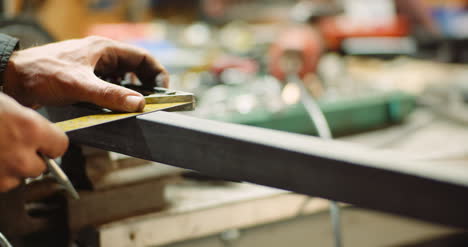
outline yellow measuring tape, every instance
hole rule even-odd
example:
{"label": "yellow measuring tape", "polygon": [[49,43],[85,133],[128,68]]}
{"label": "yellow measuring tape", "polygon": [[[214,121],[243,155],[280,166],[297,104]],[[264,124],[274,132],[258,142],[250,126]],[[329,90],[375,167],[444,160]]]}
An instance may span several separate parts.
{"label": "yellow measuring tape", "polygon": [[115,121],[131,117],[156,111],[169,109],[180,106],[191,104],[191,102],[177,102],[175,103],[167,103],[147,104],[142,112],[126,113],[116,113],[112,112],[93,115],[86,116],[64,121],[55,123],[56,127],[57,126],[65,132],[76,130],[114,121]]}

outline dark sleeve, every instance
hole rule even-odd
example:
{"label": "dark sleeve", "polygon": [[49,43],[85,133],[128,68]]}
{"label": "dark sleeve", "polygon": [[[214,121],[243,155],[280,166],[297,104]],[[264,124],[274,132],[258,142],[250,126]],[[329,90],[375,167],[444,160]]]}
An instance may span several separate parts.
{"label": "dark sleeve", "polygon": [[0,86],[2,85],[2,81],[1,78],[3,78],[3,74],[8,64],[8,61],[13,52],[19,47],[19,40],[17,39],[4,34],[0,34]]}

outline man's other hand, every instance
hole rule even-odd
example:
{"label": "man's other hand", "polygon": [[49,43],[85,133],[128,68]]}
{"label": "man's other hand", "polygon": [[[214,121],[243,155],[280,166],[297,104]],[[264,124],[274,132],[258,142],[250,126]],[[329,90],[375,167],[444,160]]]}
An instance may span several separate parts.
{"label": "man's other hand", "polygon": [[61,156],[66,151],[68,144],[68,138],[63,132],[33,110],[22,106],[5,94],[0,93],[0,193],[9,190],[19,185],[24,178],[39,176],[46,168],[45,164],[38,154],[39,152],[49,157],[54,158]]}
{"label": "man's other hand", "polygon": [[104,78],[121,78],[128,72],[134,72],[143,84],[150,86],[156,86],[156,81],[160,81],[161,86],[167,87],[169,77],[167,72],[159,62],[143,49],[101,37],[92,36],[88,38],[64,41],[14,52],[10,59],[4,75],[4,82],[3,91],[25,106],[36,108],[45,105],[64,105],[79,102],[90,102],[114,110],[129,112],[142,110],[145,104],[143,96],[137,92],[102,80],[96,74]]}

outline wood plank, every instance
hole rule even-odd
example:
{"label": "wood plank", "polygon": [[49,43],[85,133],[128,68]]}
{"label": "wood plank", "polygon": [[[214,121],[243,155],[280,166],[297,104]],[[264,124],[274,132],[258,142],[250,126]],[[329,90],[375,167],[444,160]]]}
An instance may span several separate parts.
{"label": "wood plank", "polygon": [[69,227],[72,233],[77,232],[86,227],[113,221],[128,217],[156,211],[162,209],[166,204],[164,197],[164,188],[169,182],[174,182],[177,177],[164,177],[134,184],[130,184],[123,186],[105,190],[93,191],[80,191],[80,200],[68,199],[68,221]]}
{"label": "wood plank", "polygon": [[173,191],[172,200],[178,204],[164,212],[135,217],[97,227],[100,238],[100,246],[113,246],[117,247],[124,246],[146,246],[161,245],[183,240],[206,236],[234,228],[240,228],[284,220],[328,209],[328,201],[316,198],[312,200],[310,197],[253,185],[243,184],[229,186],[223,189],[214,189],[210,187],[204,188],[199,186],[191,189],[185,186],[177,191]]}

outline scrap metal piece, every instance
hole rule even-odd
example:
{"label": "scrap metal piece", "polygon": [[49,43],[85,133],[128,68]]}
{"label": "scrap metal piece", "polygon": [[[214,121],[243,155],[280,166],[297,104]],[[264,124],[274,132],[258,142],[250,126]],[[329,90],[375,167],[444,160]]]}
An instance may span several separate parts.
{"label": "scrap metal piece", "polygon": [[464,228],[468,228],[468,169],[460,167],[444,167],[439,165],[410,161],[397,153],[389,153],[335,141],[328,141],[308,136],[201,119],[168,112],[156,112],[137,117],[84,129],[69,133],[70,140],[75,143],[87,145],[140,158],[198,171],[213,176],[236,181],[245,181],[352,204],[362,207],[405,216],[431,222]]}

